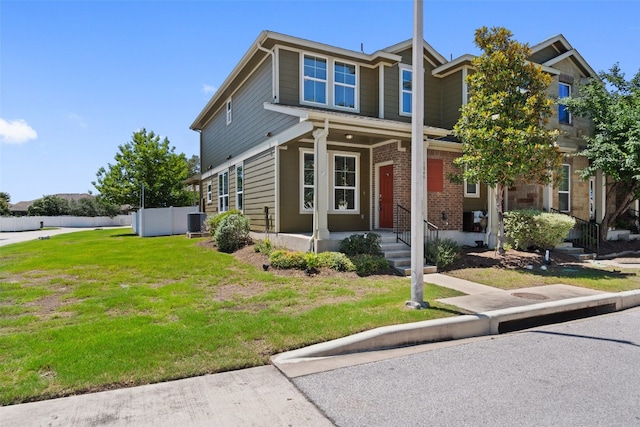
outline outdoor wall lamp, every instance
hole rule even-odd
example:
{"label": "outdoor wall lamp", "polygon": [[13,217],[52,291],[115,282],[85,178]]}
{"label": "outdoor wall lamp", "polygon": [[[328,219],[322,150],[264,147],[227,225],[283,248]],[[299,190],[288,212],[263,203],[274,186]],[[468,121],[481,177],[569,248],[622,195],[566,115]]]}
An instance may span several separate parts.
{"label": "outdoor wall lamp", "polygon": [[345,134],[346,139],[349,140],[353,139],[354,135],[352,134]]}
{"label": "outdoor wall lamp", "polygon": [[447,216],[445,211],[442,211],[441,217],[442,215],[442,221],[447,221]]}
{"label": "outdoor wall lamp", "polygon": [[232,155],[228,155],[226,158],[226,160],[230,160],[232,157]]}

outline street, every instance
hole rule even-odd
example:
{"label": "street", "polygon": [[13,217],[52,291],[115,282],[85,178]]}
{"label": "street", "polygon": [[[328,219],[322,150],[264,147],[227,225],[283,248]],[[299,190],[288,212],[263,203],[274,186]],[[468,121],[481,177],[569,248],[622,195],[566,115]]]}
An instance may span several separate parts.
{"label": "street", "polygon": [[418,426],[425,425],[448,426],[599,426],[640,426],[640,308],[621,312],[509,334],[462,342],[448,347],[434,346],[421,353],[294,378],[294,382],[337,426]]}

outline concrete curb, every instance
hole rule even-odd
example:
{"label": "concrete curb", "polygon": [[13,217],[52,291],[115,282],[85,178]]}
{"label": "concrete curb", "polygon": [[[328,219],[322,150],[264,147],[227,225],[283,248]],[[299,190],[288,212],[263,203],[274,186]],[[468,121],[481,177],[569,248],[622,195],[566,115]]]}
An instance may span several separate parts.
{"label": "concrete curb", "polygon": [[307,361],[314,358],[328,357],[360,352],[373,351],[428,343],[491,335],[524,328],[518,325],[527,325],[526,321],[549,317],[551,323],[562,322],[561,316],[574,312],[585,313],[581,317],[623,310],[640,305],[640,289],[616,293],[608,293],[490,311],[476,314],[382,327],[349,336],[272,356],[271,361],[274,365]]}

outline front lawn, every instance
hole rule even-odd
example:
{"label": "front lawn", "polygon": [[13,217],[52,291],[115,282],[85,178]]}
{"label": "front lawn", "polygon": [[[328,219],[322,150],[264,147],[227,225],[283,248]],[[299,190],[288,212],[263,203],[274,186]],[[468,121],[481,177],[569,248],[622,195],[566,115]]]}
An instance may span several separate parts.
{"label": "front lawn", "polygon": [[[385,325],[418,321],[455,315],[455,308],[433,303],[431,309],[415,311],[402,307],[410,295],[409,279],[390,276],[376,276],[371,278],[335,277],[287,277],[238,261],[234,256],[220,253],[183,236],[140,238],[123,229],[79,232],[2,247],[0,253],[0,399],[2,405],[120,387],[156,382],[266,364],[270,355]],[[460,294],[454,291],[430,285],[425,287],[425,300],[430,301]]]}

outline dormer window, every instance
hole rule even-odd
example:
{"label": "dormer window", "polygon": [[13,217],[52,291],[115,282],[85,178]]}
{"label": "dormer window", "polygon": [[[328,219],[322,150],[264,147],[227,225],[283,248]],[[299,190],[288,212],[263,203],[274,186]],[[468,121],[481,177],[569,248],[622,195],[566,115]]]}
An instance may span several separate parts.
{"label": "dormer window", "polygon": [[301,103],[354,111],[358,111],[358,66],[355,64],[303,53],[301,65]]}

